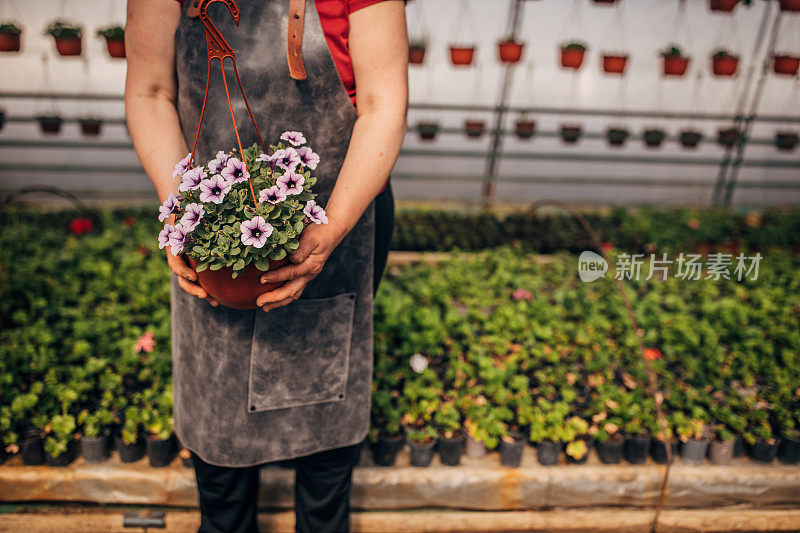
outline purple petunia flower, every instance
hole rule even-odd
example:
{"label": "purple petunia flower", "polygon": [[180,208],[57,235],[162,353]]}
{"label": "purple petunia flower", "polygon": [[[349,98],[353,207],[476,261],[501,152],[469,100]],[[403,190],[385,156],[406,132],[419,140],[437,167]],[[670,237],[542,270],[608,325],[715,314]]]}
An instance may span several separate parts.
{"label": "purple petunia flower", "polygon": [[181,219],[179,224],[186,229],[187,233],[193,230],[198,225],[204,214],[204,210],[201,204],[195,203],[190,203],[185,207],[185,211]]}
{"label": "purple petunia flower", "polygon": [[178,200],[172,192],[164,202],[159,208],[159,221],[162,222],[170,215],[176,211],[179,206]]}
{"label": "purple petunia flower", "polygon": [[168,243],[171,248],[172,254],[176,256],[183,251],[186,240],[187,229],[181,224],[179,223],[172,227],[169,236],[169,241]]}
{"label": "purple petunia flower", "polygon": [[257,248],[263,247],[267,239],[273,233],[273,226],[265,221],[264,217],[256,216],[251,219],[243,222],[240,224],[241,236],[241,241],[246,245],[251,245]]}
{"label": "purple petunia flower", "polygon": [[291,147],[287,147],[289,148],[277,150],[272,157],[276,165],[277,166],[292,173],[300,162],[300,157],[295,149]]}
{"label": "purple petunia flower", "polygon": [[221,172],[222,177],[231,185],[249,179],[251,175],[247,171],[243,162],[234,157],[230,157],[227,161],[225,168]]}
{"label": "purple petunia flower", "polygon": [[216,204],[221,203],[225,196],[231,189],[231,185],[219,174],[215,174],[209,178],[204,180],[200,184],[201,193],[199,199],[203,202],[212,202]]}
{"label": "purple petunia flower", "polygon": [[303,175],[294,173],[290,171],[288,171],[277,179],[277,185],[287,196],[290,195],[300,194],[303,190],[303,186],[305,179]]}
{"label": "purple petunia flower", "polygon": [[208,175],[203,168],[199,166],[191,169],[184,173],[182,182],[179,187],[179,191],[186,191],[199,188],[200,182]]}
{"label": "purple petunia flower", "polygon": [[190,152],[187,156],[176,164],[172,176],[177,177],[183,173],[189,168],[190,160],[192,155]]}
{"label": "purple petunia flower", "polygon": [[225,166],[230,156],[223,151],[218,151],[215,158],[210,161],[207,166],[210,172],[215,173],[220,172]]}
{"label": "purple petunia flower", "polygon": [[262,190],[259,195],[259,201],[262,202],[266,201],[270,203],[275,204],[279,203],[283,201],[287,198],[286,194],[279,186],[275,185],[267,189]]}
{"label": "purple petunia flower", "polygon": [[318,154],[314,153],[310,147],[304,146],[296,150],[300,158],[301,164],[312,170],[316,169],[319,162],[320,162],[320,158]]}
{"label": "purple petunia flower", "polygon": [[325,210],[320,206],[316,204],[315,200],[309,200],[304,207],[303,212],[310,220],[316,224],[328,224],[328,219]]}
{"label": "purple petunia flower", "polygon": [[285,140],[292,144],[292,146],[296,146],[304,144],[306,142],[306,138],[304,136],[301,132],[293,131],[285,131],[280,137],[281,140]]}
{"label": "purple petunia flower", "polygon": [[168,245],[169,245],[170,236],[175,227],[174,225],[169,224],[165,224],[164,227],[159,234],[158,237],[159,248],[162,249]]}

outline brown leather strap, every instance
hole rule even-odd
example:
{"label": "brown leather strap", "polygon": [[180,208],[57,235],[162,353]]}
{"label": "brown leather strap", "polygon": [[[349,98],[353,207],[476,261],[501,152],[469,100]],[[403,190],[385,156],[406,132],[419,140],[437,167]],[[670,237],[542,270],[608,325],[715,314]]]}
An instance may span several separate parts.
{"label": "brown leather strap", "polygon": [[287,31],[287,57],[290,75],[293,79],[300,80],[306,79],[306,73],[303,62],[302,51],[302,40],[304,24],[305,6],[306,0],[290,0]]}

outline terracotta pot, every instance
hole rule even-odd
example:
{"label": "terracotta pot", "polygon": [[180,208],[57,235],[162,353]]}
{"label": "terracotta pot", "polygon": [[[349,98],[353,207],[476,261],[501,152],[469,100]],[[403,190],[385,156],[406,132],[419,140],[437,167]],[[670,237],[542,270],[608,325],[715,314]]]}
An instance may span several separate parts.
{"label": "terracotta pot", "polygon": [[561,64],[563,68],[578,69],[580,68],[583,62],[585,54],[585,49],[561,47]]}
{"label": "terracotta pot", "polygon": [[99,135],[102,123],[102,121],[95,119],[80,119],[80,126],[81,132],[85,135],[90,136],[94,136]]}
{"label": "terracotta pot", "polygon": [[482,136],[485,131],[485,122],[477,120],[466,120],[464,127],[466,131],[467,136],[473,138],[477,138]]}
{"label": "terracotta pot", "polygon": [[124,39],[115,39],[107,38],[106,40],[107,48],[109,53],[112,58],[126,58],[125,44]]}
{"label": "terracotta pot", "polygon": [[417,127],[421,140],[433,140],[436,136],[438,132],[439,128],[439,124],[432,122],[420,122]]}
{"label": "terracotta pot", "polygon": [[[278,282],[262,284],[260,278],[265,273],[257,268],[254,263],[249,263],[236,279],[231,278],[233,270],[231,267],[225,267],[215,271],[208,269],[197,273],[199,284],[207,293],[221,304],[238,309],[253,309],[257,307],[256,302],[258,296],[282,286],[285,282]],[[278,261],[269,259],[269,269],[273,270],[289,262],[288,257]],[[195,271],[199,263],[196,259],[189,257],[190,264]]]}
{"label": "terracotta pot", "polygon": [[602,67],[605,72],[611,74],[623,74],[627,65],[628,57],[627,55],[614,55],[604,54],[602,57]]}
{"label": "terracotta pot", "polygon": [[716,57],[712,58],[712,70],[714,75],[719,76],[725,76],[727,77],[735,75],[737,71],[739,62],[739,58],[735,56],[726,55],[724,56]]}
{"label": "terracotta pot", "polygon": [[563,141],[564,142],[570,144],[576,143],[580,138],[582,134],[582,126],[563,125],[560,130],[560,135]]}
{"label": "terracotta pot", "polygon": [[796,12],[800,11],[800,0],[780,0],[780,7],[781,11],[785,11]]}
{"label": "terracotta pot", "polygon": [[0,51],[5,52],[16,52],[20,50],[21,38],[21,33],[0,33]]}
{"label": "terracotta pot", "polygon": [[711,11],[724,12],[732,12],[737,5],[739,0],[709,0],[709,7]]}
{"label": "terracotta pot", "polygon": [[76,37],[72,38],[56,38],[55,42],[58,53],[62,56],[77,56],[81,55],[82,49],[82,41],[80,37]]}
{"label": "terracotta pot", "polygon": [[531,120],[517,120],[515,123],[515,132],[517,137],[521,139],[529,139],[534,135],[535,131],[535,121]]}
{"label": "terracotta pot", "polygon": [[501,63],[516,63],[520,61],[524,47],[523,43],[510,40],[502,41],[498,44],[498,52]]}
{"label": "terracotta pot", "polygon": [[699,144],[703,138],[703,134],[697,131],[693,130],[684,130],[679,134],[680,143],[683,147],[688,148],[696,148]]}
{"label": "terracotta pot", "polygon": [[426,46],[417,45],[415,46],[410,46],[409,51],[409,64],[421,64],[423,63],[426,51]]}
{"label": "terracotta pot", "polygon": [[775,55],[773,58],[773,69],[776,74],[795,76],[800,69],[800,57],[787,55]]}
{"label": "terracotta pot", "polygon": [[646,129],[644,132],[643,138],[646,146],[653,148],[659,147],[663,143],[665,136],[664,130],[658,129]]}
{"label": "terracotta pot", "polygon": [[629,134],[628,129],[618,128],[609,128],[606,133],[606,137],[609,145],[614,146],[622,146],[628,138]]}
{"label": "terracotta pot", "polygon": [[470,65],[474,59],[475,47],[464,47],[450,46],[450,58],[453,65],[462,66]]}
{"label": "terracotta pot", "polygon": [[689,57],[671,56],[663,56],[663,71],[666,76],[683,76],[687,72],[689,61]]}
{"label": "terracotta pot", "polygon": [[721,128],[718,132],[717,142],[721,145],[725,147],[731,147],[735,145],[739,140],[741,133],[736,127],[732,127],[730,128]]}
{"label": "terracotta pot", "polygon": [[53,116],[48,117],[40,117],[37,119],[40,124],[41,131],[46,134],[55,134],[59,132],[63,121],[62,117]]}
{"label": "terracotta pot", "polygon": [[775,144],[778,149],[784,151],[791,151],[798,145],[798,141],[800,141],[800,137],[797,132],[777,132],[775,139]]}

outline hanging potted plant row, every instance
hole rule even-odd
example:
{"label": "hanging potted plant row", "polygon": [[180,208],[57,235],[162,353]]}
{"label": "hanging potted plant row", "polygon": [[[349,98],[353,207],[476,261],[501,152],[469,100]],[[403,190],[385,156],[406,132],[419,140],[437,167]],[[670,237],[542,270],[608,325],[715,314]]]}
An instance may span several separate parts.
{"label": "hanging potted plant row", "polygon": [[21,29],[11,22],[8,22],[0,24],[0,51],[5,52],[16,52],[20,50],[21,38]]}
{"label": "hanging potted plant row", "polygon": [[685,148],[696,148],[702,140],[703,136],[701,132],[691,129],[686,129],[681,132],[679,136],[679,140],[681,145]]}
{"label": "hanging potted plant row", "polygon": [[422,40],[415,40],[410,42],[409,47],[409,64],[422,64],[424,60],[427,47],[427,43]]}
{"label": "hanging potted plant row", "polygon": [[515,132],[516,136],[520,139],[530,139],[534,134],[536,125],[534,120],[527,118],[523,113],[515,122]]}
{"label": "hanging potted plant row", "polygon": [[102,123],[102,120],[97,118],[87,117],[79,120],[80,128],[82,133],[87,136],[95,136],[99,135]]}
{"label": "hanging potted plant row", "polygon": [[471,138],[479,138],[484,134],[485,130],[485,122],[481,120],[470,119],[466,119],[464,125],[465,131],[467,136]]}
{"label": "hanging potted plant row", "polygon": [[508,37],[498,43],[498,52],[500,60],[503,63],[513,64],[520,61],[524,47],[524,43],[516,40],[512,37]]}
{"label": "hanging potted plant row", "polygon": [[126,58],[124,35],[124,28],[117,26],[111,26],[106,28],[98,30],[97,35],[106,39],[107,50],[112,58]]}
{"label": "hanging potted plant row", "polygon": [[780,131],[776,133],[774,144],[780,151],[790,151],[795,149],[800,139],[800,135],[795,131]]}
{"label": "hanging potted plant row", "polygon": [[418,123],[417,128],[419,135],[422,140],[434,140],[439,130],[439,124],[436,122],[430,122],[422,121]]}
{"label": "hanging potted plant row", "polygon": [[738,4],[740,0],[709,0],[709,7],[711,11],[722,12],[732,12]]}
{"label": "hanging potted plant row", "polygon": [[562,125],[560,129],[560,135],[563,141],[568,144],[572,144],[577,143],[583,133],[582,126],[578,125]]}
{"label": "hanging potted plant row", "polygon": [[773,56],[773,70],[776,74],[793,76],[797,75],[800,68],[800,56],[795,56],[787,54],[777,54]]}
{"label": "hanging potted plant row", "polygon": [[628,60],[628,54],[602,54],[602,68],[605,73],[614,74],[623,74],[625,70]]}
{"label": "hanging potted plant row", "polygon": [[452,64],[456,66],[469,66],[473,61],[475,53],[475,46],[461,46],[451,45],[449,50]]}
{"label": "hanging potted plant row", "polygon": [[665,76],[682,76],[686,73],[690,59],[690,58],[684,55],[680,48],[674,45],[672,45],[662,52],[661,55],[663,59],[663,71]]}
{"label": "hanging potted plant row", "polygon": [[579,69],[582,65],[587,47],[586,45],[580,42],[570,42],[570,43],[563,45],[560,50],[561,64],[563,68],[575,69]]}
{"label": "hanging potted plant row", "polygon": [[739,59],[738,57],[723,49],[720,49],[712,55],[712,70],[714,75],[730,77],[735,75],[738,69]]}
{"label": "hanging potted plant row", "polygon": [[49,134],[55,134],[59,132],[62,126],[63,120],[60,116],[54,115],[42,115],[37,117],[37,121],[39,122],[42,133]]}
{"label": "hanging potted plant row", "polygon": [[606,132],[606,137],[609,145],[614,146],[623,146],[629,136],[629,132],[627,128],[619,127],[610,127]]}
{"label": "hanging potted plant row", "polygon": [[665,138],[665,133],[663,129],[657,128],[649,128],[644,130],[643,138],[644,142],[647,147],[656,148],[660,146],[663,142]]}
{"label": "hanging potted plant row", "polygon": [[52,36],[54,39],[57,51],[62,56],[77,56],[81,55],[82,49],[81,28],[61,21],[54,21],[48,28],[46,33]]}

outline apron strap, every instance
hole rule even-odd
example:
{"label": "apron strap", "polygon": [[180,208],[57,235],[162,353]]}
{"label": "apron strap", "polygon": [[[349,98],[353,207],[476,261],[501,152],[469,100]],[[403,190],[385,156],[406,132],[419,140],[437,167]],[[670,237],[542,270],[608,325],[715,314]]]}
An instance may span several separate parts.
{"label": "apron strap", "polygon": [[302,54],[302,40],[304,24],[305,6],[306,0],[289,0],[289,15],[287,29],[287,57],[290,75],[294,80],[303,80],[307,78],[304,66]]}

